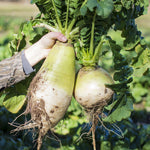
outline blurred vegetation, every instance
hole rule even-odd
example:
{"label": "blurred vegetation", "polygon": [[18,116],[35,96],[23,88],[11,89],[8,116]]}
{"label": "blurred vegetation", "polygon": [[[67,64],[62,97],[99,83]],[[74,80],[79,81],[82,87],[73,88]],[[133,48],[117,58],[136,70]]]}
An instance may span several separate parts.
{"label": "blurred vegetation", "polygon": [[[120,134],[116,127],[117,126],[123,131],[124,137],[119,137],[113,133],[108,134],[109,132],[102,125],[98,126],[96,137],[97,145],[97,150],[119,150],[131,150],[129,149],[138,150],[150,150],[150,86],[150,71],[148,70],[143,77],[135,79],[130,89],[133,93],[134,99],[135,99],[134,110],[130,118],[119,123],[113,126],[116,133]],[[73,100],[64,119],[58,124],[57,128],[53,132],[55,133],[49,133],[47,137],[44,141],[42,149],[45,150],[92,150],[92,142],[91,135],[89,136],[86,134],[80,134],[83,133],[88,133],[90,125],[86,124],[86,119],[83,115],[83,111],[79,105]],[[23,7],[21,4],[18,10],[18,5],[12,7],[10,6],[6,7],[2,9],[2,5],[0,5],[0,61],[11,56],[9,49],[9,43],[13,38],[17,32],[21,23],[25,21],[31,17],[32,7],[23,10],[30,13],[22,13]],[[13,121],[18,114],[15,115],[8,112],[4,107],[0,107],[0,149],[7,150],[31,150],[36,148],[35,143],[32,143],[32,139],[36,139],[37,134],[33,135],[28,131],[24,131],[20,132],[15,135],[9,132],[14,128],[8,124],[8,123]],[[150,15],[148,14],[144,16],[137,19],[137,24],[139,29],[142,33],[149,47],[150,47]],[[112,62],[111,53],[108,53],[106,58],[100,62],[104,67],[110,71],[113,71],[109,67]],[[121,32],[115,32],[110,30],[109,34],[114,39],[119,42],[116,44],[122,45]],[[13,10],[17,10],[14,16],[8,16]],[[20,117],[18,121],[21,123],[24,118]],[[112,126],[108,124],[106,128],[111,128]],[[125,54],[128,55],[128,53]]]}

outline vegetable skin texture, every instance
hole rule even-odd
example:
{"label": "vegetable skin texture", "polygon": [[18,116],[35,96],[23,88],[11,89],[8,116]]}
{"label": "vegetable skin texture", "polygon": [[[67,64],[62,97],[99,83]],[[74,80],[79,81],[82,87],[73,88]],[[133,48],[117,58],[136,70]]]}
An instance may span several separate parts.
{"label": "vegetable skin texture", "polygon": [[85,109],[90,111],[90,110],[94,109],[94,112],[96,112],[98,108],[99,109],[101,110],[111,99],[114,92],[109,88],[105,86],[107,85],[105,84],[113,84],[114,82],[111,76],[103,69],[99,67],[84,67],[80,69],[78,74],[77,77],[74,95],[75,93],[75,98],[79,104],[81,104]]}
{"label": "vegetable skin texture", "polygon": [[[42,139],[49,129],[53,128],[63,117],[64,116],[71,101],[73,89],[74,88],[75,72],[75,57],[74,50],[71,44],[67,43],[65,43],[57,42],[50,52],[46,59],[41,68],[30,84],[29,89],[27,96],[28,100],[28,104],[25,113],[30,113],[31,115],[31,120],[33,125],[38,128],[39,131],[37,150],[41,150],[40,149],[42,143]],[[29,124],[27,124],[25,128],[29,128]],[[34,127],[30,125],[32,129]]]}

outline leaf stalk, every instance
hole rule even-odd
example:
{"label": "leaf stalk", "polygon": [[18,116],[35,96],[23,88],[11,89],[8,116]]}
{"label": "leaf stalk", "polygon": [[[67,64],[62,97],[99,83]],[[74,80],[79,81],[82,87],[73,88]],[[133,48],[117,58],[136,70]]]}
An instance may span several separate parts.
{"label": "leaf stalk", "polygon": [[91,56],[93,56],[94,42],[94,35],[95,23],[96,13],[95,11],[92,23],[91,35],[90,44],[90,50],[89,51]]}
{"label": "leaf stalk", "polygon": [[65,32],[67,30],[68,22],[69,10],[70,0],[68,0],[67,8],[66,17],[65,28]]}
{"label": "leaf stalk", "polygon": [[99,58],[102,48],[103,44],[105,43],[104,36],[102,36],[100,42],[99,41],[98,45],[95,50],[94,55],[92,58],[93,61],[96,62],[97,62],[98,57]]}
{"label": "leaf stalk", "polygon": [[53,3],[54,10],[56,14],[56,19],[59,27],[61,31],[63,30],[61,21],[60,20],[56,7],[54,0],[52,0],[52,5]]}

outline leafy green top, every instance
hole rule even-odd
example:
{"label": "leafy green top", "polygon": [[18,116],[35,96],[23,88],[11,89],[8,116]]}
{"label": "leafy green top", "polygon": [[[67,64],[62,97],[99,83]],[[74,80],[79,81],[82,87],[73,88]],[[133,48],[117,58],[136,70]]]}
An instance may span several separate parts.
{"label": "leafy green top", "polygon": [[[79,31],[79,29],[78,28],[74,28],[77,20],[78,20],[80,5],[81,7],[82,1],[80,0],[61,0],[63,1],[57,0],[32,0],[31,2],[36,4],[40,11],[44,16],[42,22],[42,23],[44,22],[49,25],[49,29],[52,31],[56,31],[60,32],[65,35],[68,39],[69,40],[74,40],[74,39]],[[38,24],[40,21],[42,20],[38,20]]]}

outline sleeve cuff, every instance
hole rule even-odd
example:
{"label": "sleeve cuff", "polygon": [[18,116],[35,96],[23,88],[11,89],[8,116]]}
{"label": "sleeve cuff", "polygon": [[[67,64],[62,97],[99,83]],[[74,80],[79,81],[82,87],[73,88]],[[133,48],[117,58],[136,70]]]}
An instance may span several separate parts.
{"label": "sleeve cuff", "polygon": [[29,63],[25,56],[24,49],[21,53],[21,56],[23,69],[26,75],[27,75],[35,71]]}

